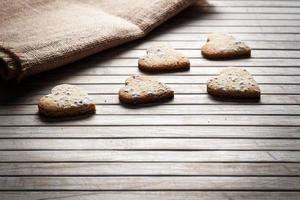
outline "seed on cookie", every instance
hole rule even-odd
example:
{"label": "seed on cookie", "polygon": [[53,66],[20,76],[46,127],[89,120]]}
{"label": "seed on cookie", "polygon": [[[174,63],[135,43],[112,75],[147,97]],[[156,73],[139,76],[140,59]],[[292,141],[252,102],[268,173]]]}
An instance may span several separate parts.
{"label": "seed on cookie", "polygon": [[220,74],[216,77],[214,77],[208,80],[207,85],[207,92],[212,95],[221,97],[244,98],[260,98],[260,89],[257,83],[249,72],[239,67],[229,67],[223,70],[222,70]]}
{"label": "seed on cookie", "polygon": [[182,54],[168,45],[166,44],[158,44],[148,48],[145,55],[139,58],[138,63],[139,69],[143,71],[155,73],[162,72],[170,72],[175,71],[188,70],[190,67],[190,63],[187,57]]}
{"label": "seed on cookie", "polygon": [[244,43],[245,42],[238,41],[233,37],[232,36],[219,33],[213,33],[208,35],[207,43],[201,48],[201,52],[204,57],[208,59],[218,60],[219,59],[230,59],[244,57],[250,57],[251,53],[251,48]]}
{"label": "seed on cookie", "polygon": [[125,86],[119,90],[119,98],[122,103],[133,104],[141,104],[146,103],[157,102],[173,98],[174,96],[174,91],[172,90],[164,84],[152,78],[145,76],[133,76],[129,78],[125,81]]}
{"label": "seed on cookie", "polygon": [[95,105],[91,99],[85,91],[80,88],[76,86],[66,84],[62,84],[55,87],[51,90],[51,93],[41,98],[38,104],[39,112],[42,116],[43,115],[50,117],[63,117],[79,115],[79,114],[94,113],[95,111]]}

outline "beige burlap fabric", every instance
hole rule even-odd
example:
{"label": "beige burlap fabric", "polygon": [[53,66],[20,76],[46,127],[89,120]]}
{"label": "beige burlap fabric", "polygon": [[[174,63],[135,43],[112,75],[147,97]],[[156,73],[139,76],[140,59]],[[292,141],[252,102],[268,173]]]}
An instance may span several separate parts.
{"label": "beige burlap fabric", "polygon": [[58,67],[75,61],[106,49],[141,37],[163,22],[176,14],[191,4],[195,0],[1,0],[0,13],[0,77],[7,80],[11,79],[20,80],[27,76]]}

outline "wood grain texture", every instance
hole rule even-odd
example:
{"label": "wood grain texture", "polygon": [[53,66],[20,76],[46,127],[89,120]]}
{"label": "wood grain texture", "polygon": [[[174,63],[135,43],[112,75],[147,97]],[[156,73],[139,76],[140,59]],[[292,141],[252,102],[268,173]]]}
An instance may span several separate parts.
{"label": "wood grain texture", "polygon": [[[101,75],[105,76],[110,75],[124,75],[128,76],[134,74],[143,74],[136,68],[137,64],[133,62],[131,66],[116,66],[112,67],[103,65],[102,64],[100,68],[96,66],[101,65],[96,61],[89,61],[90,65],[89,64],[85,63],[81,65],[77,65],[75,69],[79,71],[73,70],[74,75]],[[262,66],[258,67],[250,66],[246,67],[244,62],[243,64],[239,65],[246,69],[253,75],[258,75],[267,77],[268,76],[289,76],[291,75],[296,76],[300,76],[300,69],[294,65],[290,67],[286,66],[282,67],[270,67]],[[207,66],[203,65],[199,66],[193,66],[189,71],[172,73],[173,74],[164,74],[166,75],[179,76],[177,75],[183,76],[188,75],[193,76],[214,75],[219,74],[224,67],[224,62],[218,62],[220,66]],[[63,75],[65,76],[72,71],[67,68],[63,69],[58,73],[55,71],[57,75],[60,74],[59,76]],[[48,75],[41,75],[40,78],[44,78],[48,76]],[[91,65],[95,66],[93,67],[87,67]],[[50,72],[49,75],[54,75]],[[68,77],[65,78],[68,79]]]}
{"label": "wood grain texture", "polygon": [[[182,27],[188,26],[207,27],[258,27],[299,27],[300,23],[298,20],[274,20],[270,19],[264,20],[266,19],[248,20],[246,25],[243,20],[224,19],[220,20],[213,19],[201,20],[201,15],[199,16],[195,16],[192,18],[188,18],[190,19],[176,17],[176,18],[170,20],[170,22],[165,26],[173,26],[177,23],[180,23],[184,26],[179,26]],[[240,1],[234,1],[237,3]]]}
{"label": "wood grain texture", "polygon": [[300,163],[119,163],[115,163],[0,163],[0,176],[126,176],[130,175],[143,176],[160,176],[164,175],[171,176],[206,176],[204,175],[213,176],[300,176]]}
{"label": "wood grain texture", "polygon": [[[181,18],[193,18],[196,16],[202,16],[201,20],[209,20],[213,19],[220,20],[229,19],[238,21],[241,20],[260,20],[262,19],[267,20],[265,19],[272,20],[280,20],[284,19],[289,20],[295,20],[300,19],[300,17],[298,14],[284,13],[245,13],[247,12],[239,13],[220,13],[216,12],[212,14],[202,13],[201,14],[201,10],[198,9],[198,13],[196,10],[196,12],[192,10],[187,10],[183,12]],[[274,9],[277,7],[273,8]]]}
{"label": "wood grain texture", "polygon": [[73,119],[68,119],[62,120],[58,119],[49,119],[38,116],[26,115],[21,116],[0,116],[0,126],[59,126],[63,125],[68,126],[109,126],[113,125],[118,126],[122,125],[125,126],[148,125],[172,125],[176,126],[187,125],[193,125],[197,126],[208,125],[214,126],[225,125],[248,126],[300,126],[300,116],[250,116],[222,115],[175,115],[144,115],[140,116],[136,115],[123,116],[125,115],[114,116],[110,115],[106,116],[96,115],[88,117],[80,117]]}
{"label": "wood grain texture", "polygon": [[257,0],[254,4],[253,1],[238,1],[232,0],[234,1],[227,0],[223,1],[217,0],[212,0],[207,3],[201,1],[197,2],[195,6],[209,6],[209,5],[221,7],[228,7],[226,6],[235,7],[300,7],[300,3],[297,1],[269,1],[271,0],[266,1]]}
{"label": "wood grain texture", "polygon": [[88,151],[58,151],[52,150],[54,151],[1,151],[0,158],[0,162],[276,162],[300,162],[300,156],[299,151],[211,151],[150,151],[97,151],[92,150]]}
{"label": "wood grain texture", "polygon": [[[267,58],[269,59],[274,58],[279,59],[277,58],[282,58],[293,59],[300,58],[300,51],[295,51],[291,50],[287,51],[281,50],[252,50],[251,53],[251,58]],[[138,58],[144,55],[146,51],[144,50],[130,50],[128,51],[119,51],[104,53],[100,56],[99,54],[99,57],[112,57],[117,59],[122,58]],[[190,58],[201,58],[202,56],[199,49],[194,49],[196,50],[180,50],[183,54]],[[193,30],[193,27],[188,27],[187,29],[191,31]],[[202,26],[198,28],[202,30]],[[241,27],[236,28],[240,30]],[[197,47],[201,49],[201,46]],[[218,31],[212,31],[215,32],[220,32]],[[300,26],[299,29],[300,31]]]}
{"label": "wood grain texture", "polygon": [[97,139],[93,138],[93,139],[20,139],[0,139],[0,150],[300,150],[300,139],[225,139],[170,139],[172,138],[164,139],[113,139]]}
{"label": "wood grain texture", "polygon": [[[200,6],[201,12],[204,13],[250,13],[252,14],[261,13],[282,14],[280,13],[289,14],[299,14],[300,12],[298,8],[296,7],[220,7],[222,6],[214,7],[213,5],[211,6]],[[190,8],[191,11],[195,11],[195,12],[199,11],[199,7],[195,6]]]}
{"label": "wood grain texture", "polygon": [[[189,200],[265,200],[269,199],[284,200],[298,200],[300,196],[300,45],[300,1],[294,0],[282,1],[278,0],[212,0],[198,2],[190,8],[156,29],[143,39],[106,51],[59,69],[33,77],[14,87],[1,85],[0,104],[0,200],[38,200],[43,199],[80,200],[95,199],[115,200],[119,199],[130,200],[144,199]],[[97,105],[96,115],[89,117],[51,120],[39,117],[36,105],[39,99],[50,91],[53,86],[64,83],[77,85],[89,92]],[[262,92],[260,101],[215,98],[206,94],[206,81],[227,66],[240,66],[252,73],[259,84]],[[134,74],[140,74],[152,76],[168,85],[175,90],[175,99],[161,105],[155,104],[134,108],[120,105],[117,92],[124,84],[125,79]],[[191,62],[190,71],[159,74],[143,74],[137,67],[137,58],[144,54],[150,46],[159,43],[167,43],[188,56]],[[252,49],[252,58],[234,60],[210,61],[202,58],[200,49],[210,32],[222,32],[231,34],[239,40],[245,41]]]}
{"label": "wood grain texture", "polygon": [[277,190],[281,190],[296,191],[300,189],[300,181],[299,177],[219,177],[212,177],[214,176],[206,177],[196,177],[198,176],[190,177],[136,177],[138,176],[133,177],[127,176],[129,177],[0,177],[1,190],[78,190],[97,190],[95,191],[104,190],[227,190],[247,190],[251,191]]}
{"label": "wood grain texture", "polygon": [[[235,37],[237,39],[245,41],[270,41],[268,42],[277,41],[298,41],[299,43],[300,38],[300,34],[294,34],[266,33],[253,33],[249,34],[245,33],[232,33],[231,35]],[[171,40],[176,41],[182,40],[187,41],[192,41],[207,40],[207,33],[181,33],[183,34],[170,33],[168,32],[164,34],[154,33],[153,36],[152,34],[150,39],[154,41],[167,41]]]}
{"label": "wood grain texture", "polygon": [[[289,41],[280,42],[282,41],[274,41],[270,42],[264,41],[247,41],[247,44],[254,50],[296,50],[300,48],[300,42],[293,41],[287,42]],[[204,41],[198,40],[200,41],[165,41],[168,43],[173,47],[180,50],[183,49],[190,49],[199,50],[199,48],[207,41],[203,40]],[[123,50],[129,47],[132,47],[129,49],[142,49],[144,50],[154,44],[159,43],[156,41],[149,41],[141,42],[137,41],[132,43],[128,45],[124,45],[120,47],[120,50]],[[221,24],[231,23],[223,20],[222,21],[218,20],[209,20],[211,21],[206,20],[208,24],[213,24],[214,22],[218,22]],[[235,22],[233,23],[239,22],[239,24],[245,24],[245,22],[241,21],[232,20],[231,24],[232,23]],[[253,21],[247,21],[247,26],[249,26],[249,23],[258,22],[255,20],[251,20]],[[267,21],[268,24],[272,22],[277,24],[278,20]],[[291,21],[290,20],[282,22],[282,24],[286,24]],[[196,20],[196,22],[203,22],[200,20]],[[295,21],[300,24],[299,20]],[[176,23],[178,22],[173,22]],[[220,25],[215,25],[218,26]]]}
{"label": "wood grain texture", "polygon": [[[43,85],[50,84],[46,81],[50,81],[56,84],[64,83],[73,84],[124,84],[124,80],[125,80],[130,76],[112,76],[108,75],[100,77],[96,75],[84,76],[75,76],[67,78],[63,78],[63,75],[58,76],[48,75],[47,78],[49,80],[39,80],[31,84]],[[152,75],[151,77],[156,79],[167,84],[205,84],[212,77],[209,75],[204,75],[204,74],[197,76],[188,75],[184,76],[171,76],[166,74],[164,75],[156,76]],[[260,84],[296,84],[300,84],[300,76],[254,76],[255,80]]]}
{"label": "wood grain texture", "polygon": [[300,127],[265,127],[245,126],[241,127],[231,126],[201,126],[201,130],[198,126],[181,126],[182,128],[167,126],[158,126],[160,127],[152,126],[121,126],[89,127],[71,127],[61,126],[59,127],[51,127],[50,131],[48,127],[1,127],[0,132],[0,137],[4,139],[7,138],[15,139],[20,138],[75,138],[79,139],[82,138],[275,138],[287,138],[289,139],[300,138]]}
{"label": "wood grain texture", "polygon": [[154,138],[234,138],[280,138],[292,139],[295,138],[300,139],[300,127],[266,127],[244,126],[239,127],[233,126],[200,126],[181,126],[181,128],[170,126],[111,126],[100,127],[96,126],[82,127],[72,127],[60,126],[58,127],[51,127],[50,131],[48,127],[1,127],[0,134],[1,139],[34,138],[73,138],[77,139],[84,138]]}
{"label": "wood grain texture", "polygon": [[[212,61],[200,58],[196,58],[194,59],[190,59],[191,64],[192,68],[195,67],[205,67],[209,66],[220,67],[233,66],[254,67],[283,67],[283,66],[288,67],[297,67],[296,63],[300,61],[300,59],[245,59],[216,61]],[[91,58],[89,62],[86,62],[86,65],[94,63],[94,66],[99,67],[105,66],[116,67],[120,67],[137,66],[137,59],[115,59],[111,60],[107,58],[106,59],[95,56]],[[298,70],[299,73],[299,68],[296,68],[296,72]],[[270,68],[269,69],[271,72]]]}
{"label": "wood grain texture", "polygon": [[276,199],[280,199],[298,200],[299,198],[300,192],[276,192],[272,191],[264,192],[248,192],[230,191],[232,192],[224,191],[161,191],[94,191],[86,192],[82,191],[74,192],[67,191],[61,192],[29,192],[24,191],[20,192],[0,192],[0,196],[2,199],[11,200],[29,199],[32,200],[49,199],[72,200],[95,200],[93,199],[102,200],[108,200],[106,199],[116,200],[123,199],[138,200],[142,199],[147,200],[155,200],[159,199],[172,200],[180,200],[184,199],[189,200],[198,200],[200,196],[202,200],[238,200],[242,199],[247,200],[256,200],[258,199],[263,200]]}
{"label": "wood grain texture", "polygon": [[[300,105],[260,105],[255,103],[252,105],[169,105],[153,106],[133,108],[131,107],[121,107],[118,105],[96,105],[96,115],[167,115],[212,115],[253,115],[300,115]],[[38,114],[36,105],[21,105],[17,107],[13,105],[8,106],[0,106],[0,115],[34,115]]]}

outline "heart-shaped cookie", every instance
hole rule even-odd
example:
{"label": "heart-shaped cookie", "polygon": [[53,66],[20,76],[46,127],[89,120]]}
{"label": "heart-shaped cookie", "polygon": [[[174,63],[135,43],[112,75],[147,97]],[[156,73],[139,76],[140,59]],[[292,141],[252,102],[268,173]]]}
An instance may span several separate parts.
{"label": "heart-shaped cookie", "polygon": [[155,73],[160,72],[166,72],[177,71],[188,70],[190,67],[190,63],[187,57],[182,54],[166,44],[157,44],[147,49],[146,55],[143,56],[139,58],[138,63],[139,69],[143,71]]}
{"label": "heart-shaped cookie", "polygon": [[250,57],[251,53],[251,49],[244,42],[236,41],[234,37],[228,35],[216,33],[211,33],[213,34],[209,34],[207,41],[207,42],[201,49],[202,54],[205,58],[217,60],[218,59],[229,59],[243,57]]}
{"label": "heart-shaped cookie", "polygon": [[149,77],[143,76],[133,76],[129,78],[125,81],[125,86],[119,90],[119,98],[121,102],[129,104],[140,104],[145,103],[156,102],[165,100],[170,99],[174,97],[174,91],[172,90],[164,84]]}
{"label": "heart-shaped cookie", "polygon": [[207,91],[209,94],[221,97],[244,98],[260,98],[260,89],[257,83],[252,76],[248,71],[242,68],[236,67],[229,67],[223,70],[222,70],[219,76],[210,79],[207,83]]}
{"label": "heart-shaped cookie", "polygon": [[95,113],[95,105],[91,99],[85,91],[80,88],[76,86],[66,84],[62,84],[57,86],[52,89],[50,94],[43,96],[40,100],[38,106],[40,114],[50,117],[60,117],[73,116],[83,114],[88,114]]}

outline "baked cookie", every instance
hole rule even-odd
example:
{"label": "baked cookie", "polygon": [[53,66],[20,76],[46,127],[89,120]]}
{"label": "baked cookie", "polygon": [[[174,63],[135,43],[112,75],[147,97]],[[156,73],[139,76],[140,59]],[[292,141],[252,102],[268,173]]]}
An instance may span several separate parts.
{"label": "baked cookie", "polygon": [[174,97],[174,91],[172,90],[164,84],[151,78],[144,76],[133,76],[129,78],[125,81],[125,86],[119,90],[119,98],[121,102],[129,104],[141,104],[145,103],[156,102],[165,100],[170,99]]}
{"label": "baked cookie", "polygon": [[90,114],[95,113],[95,105],[91,99],[85,91],[80,88],[76,86],[66,84],[62,84],[57,86],[52,89],[50,94],[43,96],[38,103],[39,113],[46,116],[51,117],[62,117],[73,116],[83,114]]}
{"label": "baked cookie", "polygon": [[236,41],[234,37],[228,35],[216,33],[213,33],[208,35],[207,43],[201,48],[202,55],[206,58],[215,60],[220,59],[228,59],[244,57],[250,57],[251,55],[251,48],[247,46],[244,42]]}
{"label": "baked cookie", "polygon": [[187,57],[182,54],[166,44],[158,44],[160,45],[155,45],[147,49],[146,55],[140,57],[138,61],[138,65],[140,70],[153,73],[164,72],[180,71],[187,70],[190,68],[190,63]]}
{"label": "baked cookie", "polygon": [[219,76],[210,79],[207,83],[207,92],[212,95],[221,97],[244,98],[260,98],[260,89],[257,83],[252,76],[248,71],[242,68],[236,67],[229,67],[223,70],[222,70]]}

